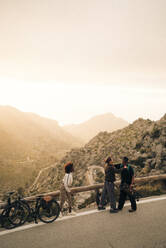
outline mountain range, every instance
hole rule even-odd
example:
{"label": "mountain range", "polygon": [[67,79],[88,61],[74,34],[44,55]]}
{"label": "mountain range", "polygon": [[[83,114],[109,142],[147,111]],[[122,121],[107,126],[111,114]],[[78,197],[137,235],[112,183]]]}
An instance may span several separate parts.
{"label": "mountain range", "polygon": [[74,186],[81,186],[90,184],[88,178],[92,176],[94,177],[94,183],[103,182],[104,178],[104,175],[101,170],[103,167],[107,156],[111,156],[115,163],[120,163],[125,155],[129,158],[129,161],[135,169],[136,176],[143,176],[157,174],[166,173],[166,114],[158,121],[145,120],[140,118],[124,128],[110,133],[106,132],[101,132],[87,143],[86,145],[80,148],[73,149],[64,156],[60,161],[43,173],[41,179],[40,176],[31,189],[33,193],[51,191],[59,188],[64,172],[64,164],[69,161],[72,161],[75,169],[74,174]]}
{"label": "mountain range", "polygon": [[[14,189],[20,187],[28,187],[35,179],[40,170],[54,164],[64,157],[67,152],[74,148],[82,147],[85,143],[82,137],[76,136],[70,133],[58,125],[57,121],[42,117],[33,113],[26,113],[10,106],[0,106],[0,190]],[[116,117],[108,113],[107,115],[99,116],[93,118],[86,123],[90,123],[84,128],[84,134],[87,138],[90,134],[86,135],[86,129],[89,133],[89,127],[94,125],[94,130],[93,135],[99,131],[99,127],[105,130],[109,130],[109,126],[114,126],[111,123],[111,116],[114,124]],[[125,121],[122,122],[127,125]],[[101,127],[103,122],[103,128]],[[83,128],[83,124],[80,126]],[[119,128],[118,124],[116,128]]]}
{"label": "mountain range", "polygon": [[80,139],[85,143],[86,143],[100,132],[103,131],[112,132],[119,129],[123,128],[129,125],[129,123],[121,118],[119,118],[115,116],[111,113],[106,113],[108,114],[99,115],[95,116],[87,121],[80,124],[67,125],[63,127],[66,131],[70,133],[71,135]]}

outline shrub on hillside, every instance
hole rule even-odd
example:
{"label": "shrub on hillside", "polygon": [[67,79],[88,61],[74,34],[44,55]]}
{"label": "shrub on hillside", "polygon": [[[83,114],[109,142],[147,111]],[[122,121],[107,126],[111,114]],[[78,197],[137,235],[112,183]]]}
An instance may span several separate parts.
{"label": "shrub on hillside", "polygon": [[151,137],[152,139],[156,139],[156,138],[160,137],[160,129],[158,127],[154,127],[151,133]]}

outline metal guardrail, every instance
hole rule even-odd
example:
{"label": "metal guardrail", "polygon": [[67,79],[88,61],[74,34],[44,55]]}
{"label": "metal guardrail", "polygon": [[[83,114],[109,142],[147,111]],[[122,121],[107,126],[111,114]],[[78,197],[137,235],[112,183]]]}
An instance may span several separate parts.
{"label": "metal guardrail", "polygon": [[[89,191],[95,190],[103,188],[104,183],[99,183],[101,184],[96,184],[87,186],[75,187],[71,188],[71,190],[73,193],[77,193]],[[153,181],[166,180],[166,174],[159,174],[161,175],[156,175],[144,177],[135,178],[135,183],[148,182]],[[38,195],[39,196],[47,196],[45,195],[54,196],[59,196],[60,192],[59,190],[57,191],[55,191],[47,193],[37,195],[24,198],[24,199],[28,201],[32,201],[36,199]],[[0,208],[2,208],[4,207],[6,203],[0,203]],[[114,183],[117,185],[121,184],[120,183],[120,180],[119,180]]]}

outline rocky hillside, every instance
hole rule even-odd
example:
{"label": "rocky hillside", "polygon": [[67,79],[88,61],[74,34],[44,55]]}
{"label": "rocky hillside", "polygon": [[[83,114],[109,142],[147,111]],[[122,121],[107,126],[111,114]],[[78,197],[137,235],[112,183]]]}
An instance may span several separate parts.
{"label": "rocky hillside", "polygon": [[128,122],[120,118],[118,118],[112,114],[110,113],[106,113],[108,114],[100,115],[96,116],[85,122],[80,124],[70,125],[64,126],[63,128],[68,132],[74,136],[78,138],[81,138],[84,143],[86,143],[100,132],[103,131],[111,132],[125,127],[129,124]]}
{"label": "rocky hillside", "polygon": [[121,162],[122,157],[125,156],[129,157],[131,163],[135,168],[137,175],[142,175],[162,173],[166,173],[166,114],[160,120],[155,122],[150,120],[139,119],[123,129],[111,133],[105,132],[101,132],[82,148],[77,149],[73,149],[58,163],[54,166],[47,169],[47,171],[43,173],[42,177],[37,180],[31,189],[33,193],[40,192],[45,192],[58,189],[63,175],[63,166],[67,161],[71,161],[75,164],[74,183],[75,186],[87,185],[89,183],[86,176],[90,166],[95,168],[93,175],[95,176],[95,181],[99,182],[103,180],[103,176],[101,170],[97,170],[95,166],[103,166],[105,158],[110,155],[111,155],[116,164],[117,163]]}
{"label": "rocky hillside", "polygon": [[70,134],[65,131],[60,127],[56,121],[41,117],[37,115],[29,113],[25,113],[18,110],[12,107],[6,106],[0,106],[0,189],[5,188],[5,189],[13,187],[23,186],[31,180],[34,179],[34,174],[36,175],[40,168],[45,167],[57,161],[64,156],[64,154],[72,148],[75,147],[81,146],[81,142]]}

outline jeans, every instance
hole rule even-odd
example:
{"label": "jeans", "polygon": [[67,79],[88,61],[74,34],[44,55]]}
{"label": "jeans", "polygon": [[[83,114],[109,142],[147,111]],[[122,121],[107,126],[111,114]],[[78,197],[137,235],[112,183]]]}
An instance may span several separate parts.
{"label": "jeans", "polygon": [[104,206],[104,203],[107,195],[108,195],[110,202],[110,207],[113,209],[117,208],[116,207],[116,202],[114,190],[114,183],[112,182],[105,181],[104,186],[102,193],[100,205],[103,206]]}

